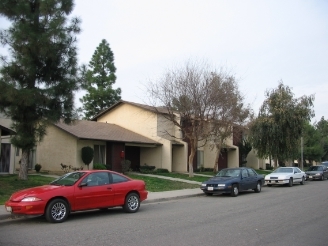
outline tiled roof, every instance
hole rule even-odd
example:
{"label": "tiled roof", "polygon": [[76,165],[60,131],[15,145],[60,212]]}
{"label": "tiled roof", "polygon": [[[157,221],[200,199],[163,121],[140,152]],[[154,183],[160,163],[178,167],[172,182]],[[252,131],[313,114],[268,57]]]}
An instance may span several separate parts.
{"label": "tiled roof", "polygon": [[113,141],[130,143],[149,144],[161,145],[161,144],[151,139],[126,129],[114,124],[99,122],[91,121],[77,120],[72,124],[68,125],[64,123],[60,122],[55,125],[61,129],[74,136],[80,139],[87,139],[109,141]]}

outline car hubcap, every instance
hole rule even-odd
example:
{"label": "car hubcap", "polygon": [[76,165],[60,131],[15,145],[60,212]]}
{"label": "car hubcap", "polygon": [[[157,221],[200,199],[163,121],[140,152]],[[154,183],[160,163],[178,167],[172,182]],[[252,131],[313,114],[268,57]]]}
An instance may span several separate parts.
{"label": "car hubcap", "polygon": [[257,189],[260,190],[261,188],[260,184],[258,182],[257,187]]}
{"label": "car hubcap", "polygon": [[234,187],[234,194],[237,195],[238,195],[238,188],[236,187]]}
{"label": "car hubcap", "polygon": [[54,204],[54,205],[51,210],[51,214],[53,218],[53,219],[58,220],[60,220],[64,218],[66,214],[66,206],[62,203],[58,203]]}
{"label": "car hubcap", "polygon": [[137,209],[139,204],[138,199],[136,196],[131,196],[130,198],[129,196],[128,202],[128,206],[131,210],[135,210]]}

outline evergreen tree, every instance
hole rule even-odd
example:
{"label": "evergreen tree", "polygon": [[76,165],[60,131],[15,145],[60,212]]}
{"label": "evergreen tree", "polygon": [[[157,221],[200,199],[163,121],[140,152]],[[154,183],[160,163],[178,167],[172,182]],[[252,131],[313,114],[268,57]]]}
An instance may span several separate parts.
{"label": "evergreen tree", "polygon": [[14,129],[16,133],[12,139],[12,144],[22,149],[22,155],[19,178],[25,180],[27,179],[27,167],[30,152],[46,133],[46,128],[48,124],[59,121],[62,117],[65,123],[69,123],[75,116],[74,109],[74,91],[78,89],[79,81],[77,62],[76,34],[80,32],[80,19],[74,18],[68,23],[68,15],[72,12],[74,5],[72,0],[30,0],[22,1],[2,0],[0,6],[0,14],[8,19],[11,23],[9,29],[0,31],[0,40],[2,45],[9,48],[10,58],[1,57],[2,62],[0,70],[0,111],[12,119]]}
{"label": "evergreen tree", "polygon": [[121,99],[121,89],[119,88],[115,90],[112,87],[115,82],[116,78],[115,73],[116,69],[114,63],[114,56],[111,50],[107,41],[103,39],[99,46],[96,49],[89,64],[89,68],[86,73],[85,80],[85,88],[87,91],[86,95],[81,98],[80,101],[84,106],[79,110],[84,112],[85,116],[84,119],[89,119],[111,106]]}

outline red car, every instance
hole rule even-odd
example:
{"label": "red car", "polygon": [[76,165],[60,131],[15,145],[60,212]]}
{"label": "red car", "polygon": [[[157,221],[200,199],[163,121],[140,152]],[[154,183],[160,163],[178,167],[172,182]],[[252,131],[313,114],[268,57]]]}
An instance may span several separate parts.
{"label": "red car", "polygon": [[103,209],[118,206],[122,206],[125,211],[129,213],[137,212],[140,206],[140,202],[147,199],[148,192],[146,191],[145,182],[141,180],[132,180],[131,178],[115,172],[106,170],[87,170],[68,173],[55,180],[48,185],[41,186],[22,190],[14,193],[5,204],[6,210],[14,214],[37,215],[44,215],[49,222],[55,223],[59,223],[66,220],[70,212],[94,209]]}

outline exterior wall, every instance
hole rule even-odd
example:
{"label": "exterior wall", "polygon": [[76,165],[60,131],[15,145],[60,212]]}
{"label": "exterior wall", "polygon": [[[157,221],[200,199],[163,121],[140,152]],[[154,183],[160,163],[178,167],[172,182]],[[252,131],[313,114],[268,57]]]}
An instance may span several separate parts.
{"label": "exterior wall", "polygon": [[77,138],[74,137],[68,134],[54,126],[50,125],[47,129],[47,134],[44,138],[42,142],[38,143],[37,147],[36,156],[36,163],[41,164],[43,168],[40,170],[57,171],[62,171],[60,164],[76,166],[77,162]]}
{"label": "exterior wall", "polygon": [[163,117],[149,111],[136,106],[124,103],[109,111],[111,112],[98,118],[97,122],[105,122],[119,125],[122,127],[154,140],[162,144],[162,146],[154,147],[141,146],[140,151],[140,163],[141,167],[145,163],[148,165],[154,166],[157,168],[163,168],[172,171],[172,150],[171,141],[172,137],[165,133],[166,129],[171,134],[176,132],[175,127]]}
{"label": "exterior wall", "polygon": [[239,167],[239,150],[237,146],[236,149],[229,149],[227,153],[228,159],[228,167]]}
{"label": "exterior wall", "polygon": [[185,142],[183,146],[172,146],[172,171],[175,172],[187,172],[188,168],[187,169],[188,155],[188,146]]}
{"label": "exterior wall", "polygon": [[259,159],[256,155],[256,151],[252,149],[248,154],[246,159],[247,161],[246,166],[249,167],[256,169],[263,168],[261,169],[266,169],[266,160],[262,159]]}

